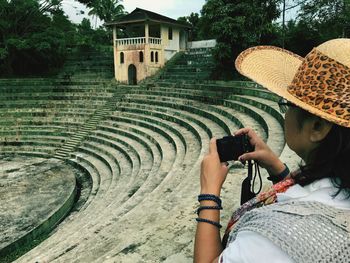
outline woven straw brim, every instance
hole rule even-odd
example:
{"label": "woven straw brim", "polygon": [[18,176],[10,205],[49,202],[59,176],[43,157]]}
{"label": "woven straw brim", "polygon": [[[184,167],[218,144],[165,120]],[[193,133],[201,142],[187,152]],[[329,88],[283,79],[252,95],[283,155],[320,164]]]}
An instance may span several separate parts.
{"label": "woven straw brim", "polygon": [[291,84],[299,68],[303,61],[303,58],[289,51],[273,46],[259,46],[250,48],[242,52],[237,58],[235,63],[237,71],[271,91],[303,109],[315,115],[334,123],[338,123],[342,122],[342,126],[350,127],[350,121],[344,124],[344,120],[331,115],[320,110],[295,97],[287,91],[287,87]]}

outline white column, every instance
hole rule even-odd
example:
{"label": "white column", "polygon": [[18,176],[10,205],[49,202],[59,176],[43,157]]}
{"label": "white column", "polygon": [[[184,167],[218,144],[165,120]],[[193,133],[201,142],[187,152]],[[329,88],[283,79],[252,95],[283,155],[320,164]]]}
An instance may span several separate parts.
{"label": "white column", "polygon": [[115,49],[116,45],[117,35],[116,26],[113,26],[113,46]]}
{"label": "white column", "polygon": [[114,67],[115,79],[117,79],[117,47],[116,43],[117,37],[117,29],[115,25],[113,27],[113,46],[114,62]]}
{"label": "white column", "polygon": [[149,42],[149,24],[147,23],[145,23],[145,32],[146,44],[150,43]]}

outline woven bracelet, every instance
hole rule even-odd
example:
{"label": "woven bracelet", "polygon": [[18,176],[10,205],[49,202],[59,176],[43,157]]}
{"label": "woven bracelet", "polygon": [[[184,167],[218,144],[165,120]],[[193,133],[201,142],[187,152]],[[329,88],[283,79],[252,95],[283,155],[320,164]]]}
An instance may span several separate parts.
{"label": "woven bracelet", "polygon": [[216,202],[219,207],[221,207],[221,205],[222,201],[221,201],[220,197],[212,194],[201,194],[198,196],[198,200],[199,202],[202,201],[212,201]]}
{"label": "woven bracelet", "polygon": [[220,223],[210,220],[202,218],[196,218],[197,223],[198,222],[201,222],[208,223],[215,226],[220,229],[222,226]]}
{"label": "woven bracelet", "polygon": [[220,206],[200,206],[197,210],[197,215],[199,215],[200,211],[209,209],[210,210],[220,210],[224,209]]}

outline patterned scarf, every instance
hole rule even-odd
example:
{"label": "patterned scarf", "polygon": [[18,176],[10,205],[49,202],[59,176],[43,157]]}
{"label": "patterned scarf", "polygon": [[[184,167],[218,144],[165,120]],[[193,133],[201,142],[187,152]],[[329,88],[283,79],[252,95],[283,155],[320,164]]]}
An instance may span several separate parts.
{"label": "patterned scarf", "polygon": [[295,184],[295,180],[293,178],[301,172],[299,170],[289,174],[286,178],[279,182],[271,186],[268,191],[262,192],[255,197],[246,202],[235,211],[233,213],[228,223],[224,236],[222,240],[223,247],[226,247],[229,234],[233,229],[238,220],[247,212],[255,208],[256,208],[272,204],[277,202],[277,193],[282,193],[286,192],[289,188]]}

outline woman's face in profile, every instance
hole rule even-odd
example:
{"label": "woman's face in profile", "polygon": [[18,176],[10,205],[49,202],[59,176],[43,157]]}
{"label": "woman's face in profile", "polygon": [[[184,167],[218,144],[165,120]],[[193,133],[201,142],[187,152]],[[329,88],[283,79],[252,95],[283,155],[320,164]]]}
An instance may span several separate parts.
{"label": "woman's face in profile", "polygon": [[302,125],[300,128],[300,124],[297,119],[298,109],[297,107],[290,107],[287,111],[285,115],[285,132],[284,130],[285,135],[285,139],[287,144],[291,150],[292,150],[300,157],[305,161],[306,157],[306,153],[310,151],[308,151],[310,144],[307,130],[306,125]]}

